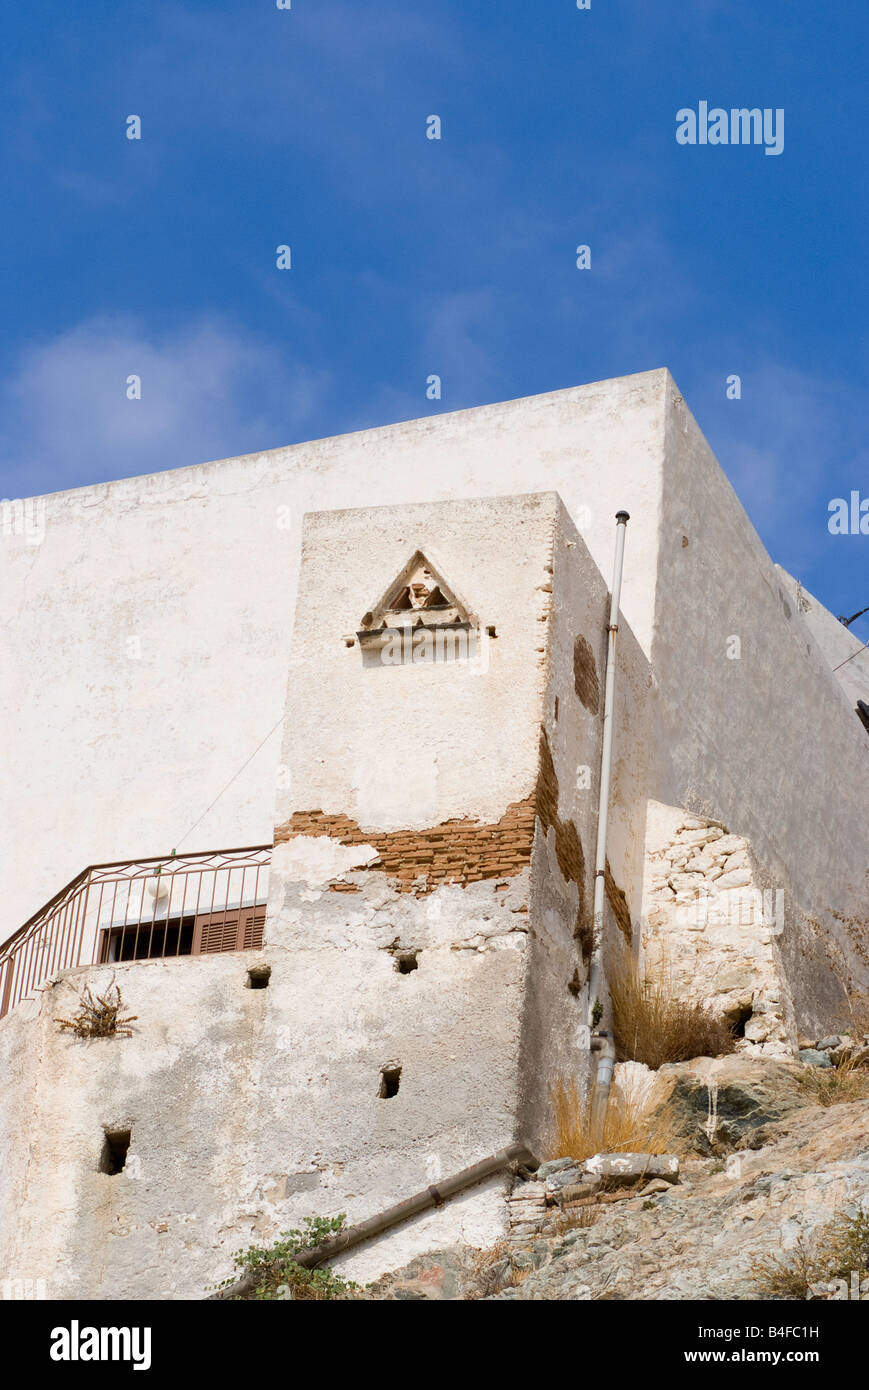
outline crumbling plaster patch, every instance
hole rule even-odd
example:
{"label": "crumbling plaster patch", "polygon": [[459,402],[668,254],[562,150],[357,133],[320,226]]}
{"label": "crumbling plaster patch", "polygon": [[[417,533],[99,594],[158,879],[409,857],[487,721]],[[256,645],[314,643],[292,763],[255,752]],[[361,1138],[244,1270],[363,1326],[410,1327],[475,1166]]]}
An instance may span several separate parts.
{"label": "crumbling plaster patch", "polygon": [[320,886],[352,869],[367,867],[379,859],[379,853],[376,847],[368,843],[347,844],[322,834],[312,835],[301,834],[287,840],[287,845],[282,858],[282,867],[285,873],[313,887]]}
{"label": "crumbling plaster patch", "polygon": [[600,689],[593,651],[588,640],[580,633],[574,640],[574,687],[576,694],[590,714],[597,716],[600,706]]}
{"label": "crumbling plaster patch", "polygon": [[290,847],[285,843],[276,846],[273,878],[275,889],[266,925],[266,946],[274,942],[300,949],[344,948],[359,949],[486,949],[494,938],[515,934],[523,938],[529,927],[528,899],[530,871],[527,867],[508,879],[478,880],[466,885],[443,883],[424,894],[402,893],[381,872],[359,871],[348,876],[359,891],[336,901],[326,885],[318,893],[281,872],[281,860]]}
{"label": "crumbling plaster patch", "polygon": [[577,935],[586,929],[588,916],[585,855],[574,820],[562,818],[559,814],[559,786],[547,733],[543,728],[540,740],[540,765],[536,801],[537,814],[544,835],[552,831],[556,858],[560,874],[566,882],[575,884],[578,891],[578,906],[576,924]]}

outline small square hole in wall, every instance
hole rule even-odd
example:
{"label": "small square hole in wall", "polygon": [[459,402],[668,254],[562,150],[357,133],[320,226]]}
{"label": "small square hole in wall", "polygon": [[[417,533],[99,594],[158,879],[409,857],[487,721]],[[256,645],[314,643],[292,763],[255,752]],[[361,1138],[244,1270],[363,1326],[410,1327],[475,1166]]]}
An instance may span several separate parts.
{"label": "small square hole in wall", "polygon": [[100,1160],[99,1171],[111,1175],[117,1175],[124,1169],[131,1140],[131,1133],[130,1129],[122,1130],[113,1130],[106,1129],[104,1133],[104,1142]]}
{"label": "small square hole in wall", "polygon": [[401,1065],[395,1061],[385,1065],[381,1070],[381,1082],[377,1097],[385,1099],[392,1098],[398,1094],[401,1074]]}
{"label": "small square hole in wall", "polygon": [[271,969],[270,965],[258,965],[250,968],[247,973],[246,987],[255,990],[264,989],[268,987],[270,981]]}
{"label": "small square hole in wall", "polygon": [[394,962],[394,967],[397,972],[403,975],[406,975],[418,969],[418,950],[404,950],[395,953]]}
{"label": "small square hole in wall", "polygon": [[487,626],[486,629],[487,636],[491,639],[496,639],[497,637],[496,626]]}

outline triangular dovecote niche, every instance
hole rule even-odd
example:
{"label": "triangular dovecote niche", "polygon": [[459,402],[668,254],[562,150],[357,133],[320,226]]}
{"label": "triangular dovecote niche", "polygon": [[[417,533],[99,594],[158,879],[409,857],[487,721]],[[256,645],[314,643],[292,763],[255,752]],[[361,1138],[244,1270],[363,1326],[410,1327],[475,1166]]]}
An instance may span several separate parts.
{"label": "triangular dovecote niche", "polygon": [[380,598],[362,618],[356,636],[363,652],[381,649],[398,634],[406,643],[410,639],[415,650],[421,653],[424,645],[433,638],[440,639],[439,646],[448,635],[464,636],[466,644],[477,635],[477,621],[436,567],[429,561],[422,551],[417,549]]}

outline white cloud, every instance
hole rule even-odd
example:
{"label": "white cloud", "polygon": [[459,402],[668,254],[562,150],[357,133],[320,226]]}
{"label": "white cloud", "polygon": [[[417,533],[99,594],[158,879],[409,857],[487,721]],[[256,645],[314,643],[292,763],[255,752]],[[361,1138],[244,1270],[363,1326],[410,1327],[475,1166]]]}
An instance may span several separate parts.
{"label": "white cloud", "polygon": [[[153,334],[135,319],[113,316],[90,319],[46,342],[26,349],[0,394],[0,410],[5,421],[1,486],[5,496],[25,496],[95,481],[172,468],[294,441],[319,402],[327,384],[325,373],[311,371],[255,335],[215,319],[198,319],[171,333]],[[141,378],[141,400],[128,400],[126,381],[131,374]]]}

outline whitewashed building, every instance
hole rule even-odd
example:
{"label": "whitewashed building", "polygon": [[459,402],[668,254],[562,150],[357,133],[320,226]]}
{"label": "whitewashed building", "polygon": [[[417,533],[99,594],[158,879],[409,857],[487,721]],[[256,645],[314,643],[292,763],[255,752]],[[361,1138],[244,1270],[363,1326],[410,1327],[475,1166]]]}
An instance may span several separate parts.
{"label": "whitewashed building", "polygon": [[[38,526],[8,527],[0,546],[5,604],[0,699],[7,734],[0,820],[0,1067],[0,1262],[13,1279],[44,1278],[48,1296],[195,1298],[230,1271],[230,1253],[317,1214],[361,1219],[518,1139],[545,1149],[553,1081],[586,1073],[589,958],[610,574],[617,509],[630,512],[619,631],[604,960],[625,954],[666,961],[675,988],[727,1015],[760,1056],[793,1049],[797,1033],[834,1024],[850,990],[869,987],[869,737],[854,708],[869,692],[863,659],[832,671],[861,644],[773,564],[665,370],[37,499]],[[364,1278],[450,1239],[490,1242],[504,1229],[503,1177],[496,1177],[347,1257],[349,1270]],[[135,1019],[130,1037],[78,1040],[54,1021],[75,1011],[82,985],[101,990],[114,976]]]}

